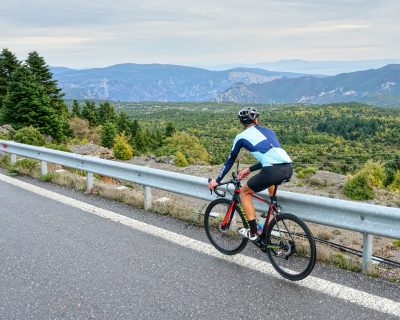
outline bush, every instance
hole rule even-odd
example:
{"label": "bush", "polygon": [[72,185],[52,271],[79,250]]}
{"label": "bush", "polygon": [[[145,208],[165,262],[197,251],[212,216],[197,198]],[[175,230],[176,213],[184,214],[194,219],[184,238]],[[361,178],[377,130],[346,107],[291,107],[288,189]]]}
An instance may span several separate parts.
{"label": "bush", "polygon": [[10,156],[9,154],[3,154],[5,155],[0,155],[0,167],[7,168],[9,167],[11,163]]}
{"label": "bush", "polygon": [[370,185],[376,187],[383,188],[386,178],[385,167],[380,163],[369,160],[369,161],[365,163],[363,167],[361,168],[360,172],[362,172],[365,174]]}
{"label": "bush", "polygon": [[359,172],[354,176],[350,178],[345,182],[344,187],[344,194],[351,199],[356,200],[366,200],[373,199],[375,195],[372,187],[369,183],[367,175],[363,172]]}
{"label": "bush", "polygon": [[182,152],[178,151],[175,155],[175,165],[181,167],[185,167],[189,165],[189,164],[185,156]]}
{"label": "bush", "polygon": [[38,168],[39,161],[31,159],[23,159],[18,161],[14,164],[14,168],[18,173],[26,175],[32,175],[33,171]]}
{"label": "bush", "polygon": [[116,159],[123,160],[128,160],[132,158],[133,152],[132,148],[129,144],[125,135],[121,134],[122,135],[117,135],[114,140],[114,144],[113,149]]}
{"label": "bush", "polygon": [[304,168],[299,170],[297,173],[298,178],[302,178],[301,179],[307,178],[316,173],[317,169],[312,167],[307,167],[309,168]]}
{"label": "bush", "polygon": [[395,247],[400,249],[400,239],[396,240],[393,240],[392,242]]}
{"label": "bush", "polygon": [[26,144],[37,146],[42,146],[45,144],[45,140],[41,133],[40,134],[39,130],[31,126],[30,127],[26,127],[22,128],[16,132],[14,136],[14,140],[21,143]]}
{"label": "bush", "polygon": [[388,189],[392,191],[400,190],[400,170],[399,170],[395,172],[392,183],[388,186]]}
{"label": "bush", "polygon": [[159,152],[164,155],[169,155],[176,154],[178,151],[185,155],[186,158],[190,164],[197,163],[209,163],[210,158],[208,153],[206,149],[200,142],[198,138],[185,132],[175,132],[172,136],[167,138],[165,146],[160,149]]}
{"label": "bush", "polygon": [[83,139],[88,137],[90,133],[89,123],[87,120],[79,118],[80,117],[75,117],[71,119],[69,124],[72,129],[74,136],[80,139]]}

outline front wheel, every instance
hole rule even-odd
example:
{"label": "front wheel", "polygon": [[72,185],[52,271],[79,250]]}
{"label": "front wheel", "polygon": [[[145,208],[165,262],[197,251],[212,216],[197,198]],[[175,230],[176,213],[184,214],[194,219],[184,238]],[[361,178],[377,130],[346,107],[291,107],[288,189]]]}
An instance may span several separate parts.
{"label": "front wheel", "polygon": [[213,200],[210,204],[209,204],[205,212],[204,221],[206,234],[212,245],[219,251],[225,254],[230,255],[236,254],[242,251],[245,247],[249,239],[240,236],[238,230],[242,228],[248,228],[248,223],[239,207],[229,200],[224,198]]}
{"label": "front wheel", "polygon": [[276,215],[276,219],[272,219],[266,232],[267,254],[273,266],[279,274],[288,279],[294,281],[303,279],[311,273],[315,264],[316,256],[316,247],[314,239],[311,232],[305,223],[301,219],[294,215],[287,213]]}

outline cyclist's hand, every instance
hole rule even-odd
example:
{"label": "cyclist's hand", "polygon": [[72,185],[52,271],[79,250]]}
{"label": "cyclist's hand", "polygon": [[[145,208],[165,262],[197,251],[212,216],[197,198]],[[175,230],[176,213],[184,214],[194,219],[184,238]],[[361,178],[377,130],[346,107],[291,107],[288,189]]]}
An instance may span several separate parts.
{"label": "cyclist's hand", "polygon": [[239,173],[238,177],[240,178],[238,179],[243,179],[245,178],[251,173],[249,168],[246,168],[244,169],[240,172]]}
{"label": "cyclist's hand", "polygon": [[213,179],[209,182],[208,187],[209,189],[213,189],[218,186],[218,184],[215,179]]}

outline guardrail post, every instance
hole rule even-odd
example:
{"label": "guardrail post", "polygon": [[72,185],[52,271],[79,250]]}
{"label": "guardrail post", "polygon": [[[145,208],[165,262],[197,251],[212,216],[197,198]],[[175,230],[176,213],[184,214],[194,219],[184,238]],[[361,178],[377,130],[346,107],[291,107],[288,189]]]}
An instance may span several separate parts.
{"label": "guardrail post", "polygon": [[46,175],[48,174],[48,170],[47,163],[46,161],[41,161],[41,175]]}
{"label": "guardrail post", "polygon": [[150,210],[152,206],[152,197],[151,188],[147,186],[144,186],[144,209],[146,210]]}
{"label": "guardrail post", "polygon": [[86,177],[86,190],[89,191],[93,189],[94,183],[93,173],[88,171]]}
{"label": "guardrail post", "polygon": [[16,158],[17,160],[16,154],[10,154],[10,160],[12,164],[15,164],[16,162]]}
{"label": "guardrail post", "polygon": [[367,273],[369,264],[370,264],[372,257],[373,237],[373,235],[365,233],[363,233],[363,246],[362,265],[362,271],[364,274]]}

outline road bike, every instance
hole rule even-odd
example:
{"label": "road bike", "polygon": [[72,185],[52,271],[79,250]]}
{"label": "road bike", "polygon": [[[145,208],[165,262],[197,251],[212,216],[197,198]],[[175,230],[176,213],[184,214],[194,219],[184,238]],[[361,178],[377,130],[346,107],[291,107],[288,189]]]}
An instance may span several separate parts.
{"label": "road bike", "polygon": [[[309,275],[314,267],[316,259],[316,245],[311,231],[301,219],[291,213],[282,213],[277,201],[271,201],[263,199],[256,195],[251,196],[257,200],[267,204],[267,211],[261,214],[259,221],[259,236],[257,240],[252,241],[261,251],[267,255],[272,265],[279,274],[288,279],[294,281],[303,279]],[[232,255],[237,254],[245,248],[249,239],[241,237],[237,230],[250,227],[241,205],[240,194],[242,185],[240,179],[233,173],[231,180],[219,183],[218,187],[227,184],[227,190],[233,196],[230,200],[225,197],[227,193],[212,189],[219,198],[212,201],[206,209],[204,218],[206,234],[212,245],[223,254]],[[283,181],[275,185],[275,190],[272,199],[276,199],[276,192],[278,187]],[[228,187],[231,183],[234,187],[234,193],[230,192]],[[265,223],[260,227],[260,220],[265,219]]]}

